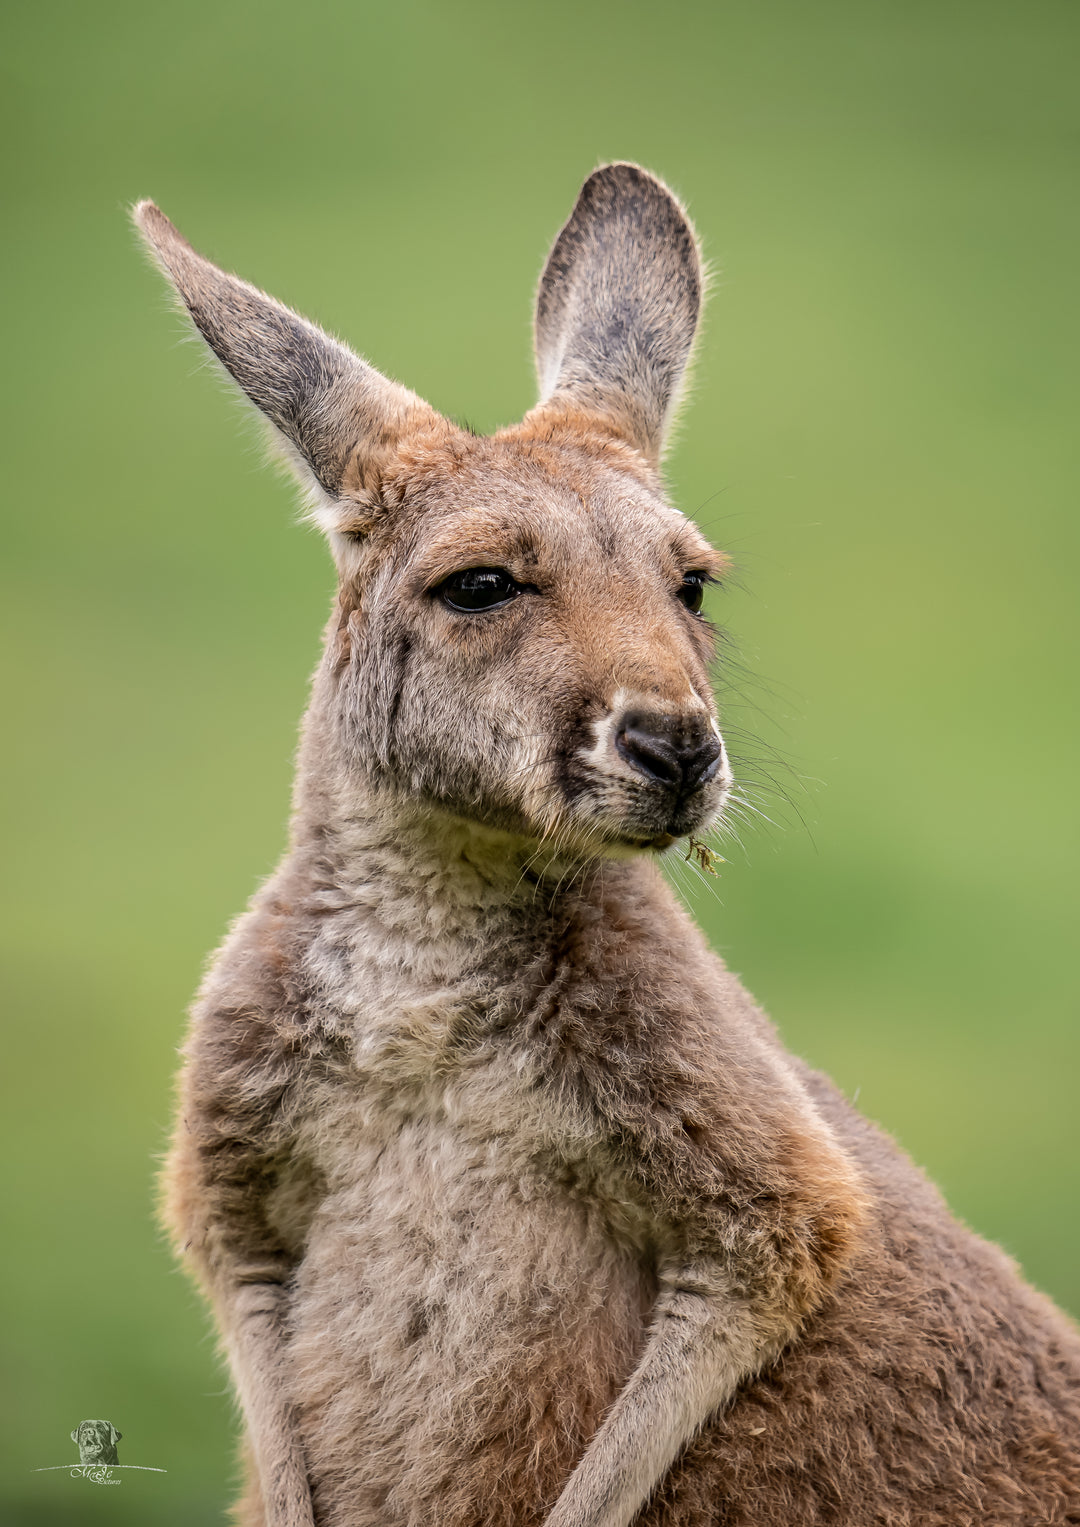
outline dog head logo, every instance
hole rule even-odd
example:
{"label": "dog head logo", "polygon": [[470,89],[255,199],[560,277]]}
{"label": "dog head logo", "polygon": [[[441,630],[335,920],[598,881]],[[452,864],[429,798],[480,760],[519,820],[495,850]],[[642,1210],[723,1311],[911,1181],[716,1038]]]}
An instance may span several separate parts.
{"label": "dog head logo", "polygon": [[81,1463],[103,1465],[118,1464],[117,1444],[123,1435],[109,1422],[104,1420],[84,1420],[71,1434],[71,1438],[78,1445]]}

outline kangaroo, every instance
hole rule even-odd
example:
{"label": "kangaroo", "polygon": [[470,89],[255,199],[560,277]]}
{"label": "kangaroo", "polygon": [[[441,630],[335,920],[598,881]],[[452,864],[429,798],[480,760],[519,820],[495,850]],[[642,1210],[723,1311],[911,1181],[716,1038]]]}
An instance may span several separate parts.
{"label": "kangaroo", "polygon": [[617,162],[588,177],[542,271],[534,326],[541,399],[520,423],[485,438],[455,424],[302,318],[198,255],[149,201],[135,220],[211,351],[274,428],[337,562],[338,590],[301,737],[288,853],[219,950],[195,1005],[164,1187],[165,1222],[215,1311],[245,1421],[246,1484],[236,1511],[243,1527],[778,1527],[955,1527],[1080,1522],[1080,1332],[996,1249],[959,1224],[914,1165],[825,1079],[786,1052],[767,1018],[707,945],[665,884],[658,857],[721,819],[734,783],[708,678],[714,647],[701,596],[726,563],[665,497],[659,457],[695,336],[703,290],[697,239],[677,198],[643,168]]}

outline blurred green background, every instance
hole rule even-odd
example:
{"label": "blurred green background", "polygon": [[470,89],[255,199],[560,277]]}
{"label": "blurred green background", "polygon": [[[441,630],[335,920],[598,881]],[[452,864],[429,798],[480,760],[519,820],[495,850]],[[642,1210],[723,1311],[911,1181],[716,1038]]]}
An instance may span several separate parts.
{"label": "blurred green background", "polygon": [[[6,1208],[0,1518],[16,1524],[220,1522],[231,1469],[231,1408],[203,1313],[152,1225],[153,1170],[168,1127],[175,1050],[203,960],[281,850],[295,732],[333,581],[319,538],[296,525],[291,489],[264,465],[256,433],[200,360],[129,232],[125,204],[152,194],[200,248],[348,338],[380,367],[480,429],[517,419],[533,399],[529,301],[543,257],[584,176],[601,159],[634,158],[662,173],[687,199],[717,273],[691,402],[669,465],[674,499],[738,559],[741,586],[713,600],[742,662],[726,700],[744,760],[763,760],[785,790],[696,905],[713,941],[771,1010],[792,1047],[825,1068],[937,1178],[960,1215],[1011,1249],[1037,1283],[1080,1312],[1076,882],[1077,253],[1080,12],[1072,1],[882,0],[713,4],[279,3],[38,0],[6,7],[3,87],[6,490],[2,612],[7,690],[4,895]],[[73,1457],[70,1428],[91,1415],[122,1429],[121,1461],[166,1467],[109,1490],[34,1469]]]}

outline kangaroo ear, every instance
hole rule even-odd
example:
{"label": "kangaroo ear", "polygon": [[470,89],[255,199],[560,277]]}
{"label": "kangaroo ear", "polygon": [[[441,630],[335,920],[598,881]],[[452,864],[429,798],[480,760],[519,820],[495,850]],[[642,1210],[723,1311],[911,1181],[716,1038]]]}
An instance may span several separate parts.
{"label": "kangaroo ear", "polygon": [[535,325],[535,341],[542,407],[560,406],[598,416],[609,430],[633,444],[654,463],[659,459],[665,426],[675,404],[699,318],[703,280],[697,241],[689,220],[670,189],[633,163],[616,163],[599,168],[585,181],[570,218],[556,240],[540,280]]}
{"label": "kangaroo ear", "polygon": [[224,272],[196,252],[155,205],[146,200],[135,207],[133,216],[151,251],[183,301],[202,337],[249,398],[272,422],[327,495],[335,496],[349,488],[367,490],[377,479],[379,461],[402,435],[438,423],[441,416],[407,389],[387,379],[343,345],[251,285]]}

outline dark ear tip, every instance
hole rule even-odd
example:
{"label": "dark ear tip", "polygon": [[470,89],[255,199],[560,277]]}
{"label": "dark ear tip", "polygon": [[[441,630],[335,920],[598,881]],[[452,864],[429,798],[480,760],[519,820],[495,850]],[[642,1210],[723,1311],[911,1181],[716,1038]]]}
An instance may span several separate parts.
{"label": "dark ear tip", "polygon": [[179,249],[190,250],[190,246],[164,213],[150,199],[142,199],[132,208],[131,215],[136,227],[154,251],[160,255],[169,249]]}
{"label": "dark ear tip", "polygon": [[637,184],[644,182],[660,185],[662,184],[657,177],[636,163],[629,161],[613,161],[597,167],[587,179],[585,184],[595,181],[607,181],[613,183]]}
{"label": "dark ear tip", "polygon": [[167,221],[153,201],[149,199],[140,199],[131,209],[131,216],[134,223],[141,232],[149,234],[151,229],[160,221]]}
{"label": "dark ear tip", "polygon": [[660,178],[636,163],[628,161],[615,161],[598,167],[585,181],[582,188],[582,194],[605,187],[617,193],[621,191],[645,192],[665,201],[673,203],[682,210],[680,200]]}
{"label": "dark ear tip", "polygon": [[689,263],[700,270],[700,255],[696,233],[689,215],[678,196],[659,177],[637,164],[629,161],[615,161],[597,168],[583,183],[569,226],[579,219],[604,218],[633,208],[635,217],[643,215],[657,234],[667,240],[674,238],[683,246],[683,252]]}

